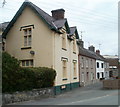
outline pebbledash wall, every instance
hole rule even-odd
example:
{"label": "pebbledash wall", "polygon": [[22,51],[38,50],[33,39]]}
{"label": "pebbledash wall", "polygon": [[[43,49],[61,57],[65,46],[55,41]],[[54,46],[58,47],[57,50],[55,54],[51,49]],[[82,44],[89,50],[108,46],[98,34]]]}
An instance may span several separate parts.
{"label": "pebbledash wall", "polygon": [[9,93],[2,94],[2,105],[13,103],[18,102],[26,101],[30,100],[41,99],[50,97],[54,97],[54,88],[53,87],[51,88],[47,88],[39,89],[35,89],[31,91],[16,92],[15,92],[11,94],[7,94]]}

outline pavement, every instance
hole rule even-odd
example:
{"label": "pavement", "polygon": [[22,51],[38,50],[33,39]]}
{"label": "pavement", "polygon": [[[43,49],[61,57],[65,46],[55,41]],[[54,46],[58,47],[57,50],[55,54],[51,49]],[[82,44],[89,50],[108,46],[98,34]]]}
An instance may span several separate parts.
{"label": "pavement", "polygon": [[58,95],[55,96],[51,98],[41,99],[29,101],[22,102],[18,103],[14,103],[13,105],[118,105],[118,90],[114,90],[108,89],[110,90],[104,89],[102,87],[102,82],[99,82],[97,83],[83,87],[80,87],[68,92]]}

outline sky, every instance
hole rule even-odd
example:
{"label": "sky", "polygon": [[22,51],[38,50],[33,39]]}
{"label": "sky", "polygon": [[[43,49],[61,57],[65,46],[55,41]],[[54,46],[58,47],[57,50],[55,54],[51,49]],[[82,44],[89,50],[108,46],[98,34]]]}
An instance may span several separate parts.
{"label": "sky", "polygon": [[[118,55],[118,0],[28,0],[30,1],[39,7],[46,12],[51,15],[51,10],[53,10],[63,8],[65,11],[65,18],[69,19],[68,20],[69,27],[76,26],[80,37],[81,39],[81,31],[83,32],[82,35],[82,39],[84,42],[84,47],[87,48],[91,45],[95,46],[95,50],[100,49],[101,54],[104,55]],[[10,21],[18,10],[24,1],[25,0],[6,0],[6,3],[3,8],[2,6],[2,2],[5,0],[0,0],[0,23],[8,21]]]}

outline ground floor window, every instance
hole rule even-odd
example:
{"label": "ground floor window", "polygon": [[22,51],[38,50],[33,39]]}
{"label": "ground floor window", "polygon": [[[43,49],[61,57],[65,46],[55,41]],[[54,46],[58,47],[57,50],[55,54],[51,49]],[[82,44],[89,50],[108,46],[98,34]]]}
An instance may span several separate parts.
{"label": "ground floor window", "polygon": [[74,78],[77,77],[77,61],[75,60],[73,60],[73,74]]}
{"label": "ground floor window", "polygon": [[81,77],[82,75],[81,79],[83,83],[84,81],[84,73],[83,71]]}
{"label": "ground floor window", "polygon": [[91,72],[91,80],[95,79],[94,78],[93,75],[94,77],[94,73],[92,72]]}
{"label": "ground floor window", "polygon": [[63,72],[63,79],[66,79],[67,77],[67,60],[62,60],[63,68],[62,66]]}
{"label": "ground floor window", "polygon": [[97,74],[97,78],[99,79],[100,78],[100,74],[98,72]]}
{"label": "ground floor window", "polygon": [[21,65],[24,67],[33,67],[34,63],[33,64],[33,59],[29,59],[31,60],[21,60]]}
{"label": "ground floor window", "polygon": [[102,78],[104,78],[104,73],[102,71]]}

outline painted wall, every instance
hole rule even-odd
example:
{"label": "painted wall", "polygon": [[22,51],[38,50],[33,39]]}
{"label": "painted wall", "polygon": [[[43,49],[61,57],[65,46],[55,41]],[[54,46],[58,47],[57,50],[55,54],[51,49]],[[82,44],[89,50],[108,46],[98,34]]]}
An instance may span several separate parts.
{"label": "painted wall", "polygon": [[[56,69],[57,73],[56,85],[68,84],[76,82],[79,82],[78,73],[78,53],[77,44],[76,47],[76,54],[73,53],[73,41],[68,40],[67,38],[67,34],[65,32],[66,38],[66,49],[68,50],[63,50],[62,47],[62,34],[55,33],[54,36],[54,43],[53,41],[54,47],[54,56],[53,54],[54,58],[54,68]],[[67,64],[67,80],[63,80],[63,64],[61,58],[63,57],[68,59]],[[73,60],[76,60],[77,62],[77,79],[74,79],[73,74]]]}
{"label": "painted wall", "polygon": [[[63,50],[62,47],[62,35],[61,35],[50,30],[44,22],[28,7],[25,9],[17,20],[17,21],[11,29],[8,34],[6,40],[6,51],[13,56],[21,60],[33,59],[34,61],[34,67],[45,67],[54,68],[57,72],[57,76],[55,82],[55,86],[58,85],[68,84],[72,83],[79,82],[78,73],[78,53],[77,44],[76,47],[76,54],[73,53],[73,42],[67,39],[67,35],[65,32],[66,38],[66,47],[67,51]],[[32,44],[31,49],[20,49],[24,47],[24,33],[22,29],[20,32],[20,28],[23,26],[27,26],[28,25],[34,25],[34,30],[32,27]],[[67,80],[62,81],[62,63],[61,58],[63,57],[68,58],[67,67]],[[76,60],[77,62],[77,79],[73,79],[73,60]],[[34,51],[36,55],[32,55],[31,56],[30,51]]]}
{"label": "painted wall", "polygon": [[[9,32],[7,36],[6,42],[7,44],[6,51],[20,60],[31,59],[35,60],[34,61],[34,66],[39,67],[39,66],[44,67],[53,67],[53,49],[52,44],[53,40],[52,36],[52,32],[42,20],[28,7],[27,6],[20,16],[12,28]],[[26,25],[34,25],[34,30],[32,27],[32,44],[31,49],[27,49],[22,50],[20,49],[24,47],[24,33],[22,29],[20,32],[20,27],[24,26],[28,26]],[[30,54],[30,50],[35,51],[35,55],[34,56]]]}
{"label": "painted wall", "polygon": [[[101,65],[103,63],[104,66],[104,61],[98,60],[96,60],[96,79],[98,79],[97,77],[97,73],[99,73],[99,79],[101,78],[105,78],[105,69],[103,65],[103,69]],[[97,63],[99,63],[99,68],[97,68]],[[102,75],[103,73],[103,77]]]}

